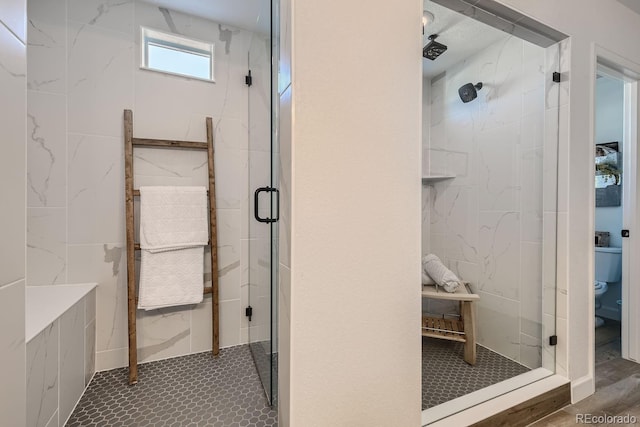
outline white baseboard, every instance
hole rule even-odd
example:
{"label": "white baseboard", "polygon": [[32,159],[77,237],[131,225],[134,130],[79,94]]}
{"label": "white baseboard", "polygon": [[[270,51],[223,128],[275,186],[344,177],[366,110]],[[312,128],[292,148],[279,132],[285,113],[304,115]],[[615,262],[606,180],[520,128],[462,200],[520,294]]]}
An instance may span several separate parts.
{"label": "white baseboard", "polygon": [[571,382],[571,398],[572,404],[582,400],[591,395],[595,392],[595,383],[594,378],[590,375],[588,375]]}

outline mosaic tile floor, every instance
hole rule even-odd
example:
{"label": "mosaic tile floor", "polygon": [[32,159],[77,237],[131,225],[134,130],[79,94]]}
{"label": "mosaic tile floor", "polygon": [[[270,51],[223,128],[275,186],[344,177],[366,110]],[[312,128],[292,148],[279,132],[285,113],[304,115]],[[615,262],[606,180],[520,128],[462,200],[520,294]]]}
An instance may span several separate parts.
{"label": "mosaic tile floor", "polygon": [[422,408],[426,409],[529,371],[529,369],[513,361],[483,347],[477,345],[477,358],[475,366],[468,365],[463,359],[463,343],[423,337],[422,346]]}
{"label": "mosaic tile floor", "polygon": [[249,347],[245,345],[221,350],[219,358],[215,359],[207,352],[139,365],[139,383],[134,386],[127,386],[128,370],[124,368],[97,373],[69,420],[67,426],[83,426],[137,427],[156,426],[160,427],[207,426],[252,426],[260,427],[277,426],[277,411],[268,405],[252,359]]}

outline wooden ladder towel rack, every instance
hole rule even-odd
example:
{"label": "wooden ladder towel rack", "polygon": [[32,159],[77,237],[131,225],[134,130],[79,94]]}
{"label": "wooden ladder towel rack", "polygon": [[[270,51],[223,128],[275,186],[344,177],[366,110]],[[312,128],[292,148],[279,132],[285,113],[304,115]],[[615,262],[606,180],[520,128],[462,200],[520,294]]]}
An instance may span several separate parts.
{"label": "wooden ladder towel rack", "polygon": [[134,233],[134,198],[140,195],[139,190],[134,189],[133,152],[133,147],[172,148],[206,150],[208,155],[208,187],[210,230],[211,266],[212,286],[204,289],[204,294],[212,294],[212,355],[217,356],[219,352],[218,270],[216,219],[214,157],[213,126],[211,117],[206,117],[206,126],[207,142],[202,142],[133,138],[133,114],[131,110],[124,110],[125,178],[127,265],[128,307],[129,385],[137,383],[138,376],[137,369],[137,347],[136,316],[137,304],[135,274],[135,250],[140,250],[140,244],[135,242]]}

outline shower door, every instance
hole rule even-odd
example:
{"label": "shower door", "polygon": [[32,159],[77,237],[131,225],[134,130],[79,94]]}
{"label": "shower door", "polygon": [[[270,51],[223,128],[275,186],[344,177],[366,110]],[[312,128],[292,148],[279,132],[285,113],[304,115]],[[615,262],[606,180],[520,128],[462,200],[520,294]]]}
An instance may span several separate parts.
{"label": "shower door", "polygon": [[[272,26],[271,34],[253,34],[250,42],[248,60],[249,70],[246,81],[248,88],[248,168],[249,172],[248,191],[248,237],[246,248],[248,252],[248,275],[246,285],[248,289],[248,306],[245,313],[248,324],[248,338],[253,358],[268,400],[273,406],[276,402],[277,380],[277,310],[278,246],[278,153],[276,127],[277,111],[272,100],[277,100],[277,96],[272,96],[272,92],[277,86],[272,83],[277,73],[272,70],[272,64],[278,64],[274,59],[273,41],[277,40]],[[269,0],[264,0],[263,11],[269,11]],[[266,15],[258,18],[270,20],[272,16]]]}

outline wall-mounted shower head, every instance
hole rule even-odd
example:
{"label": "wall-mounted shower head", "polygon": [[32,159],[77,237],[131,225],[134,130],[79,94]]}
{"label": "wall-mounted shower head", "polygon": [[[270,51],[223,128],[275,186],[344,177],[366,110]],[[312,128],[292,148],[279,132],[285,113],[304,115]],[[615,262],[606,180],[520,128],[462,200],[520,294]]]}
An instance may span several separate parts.
{"label": "wall-mounted shower head", "polygon": [[475,85],[471,83],[465,84],[459,88],[458,92],[461,99],[465,104],[473,100],[477,97],[477,90],[480,90],[484,85],[480,82]]}
{"label": "wall-mounted shower head", "polygon": [[423,57],[430,60],[434,60],[447,50],[447,46],[435,41],[438,36],[437,34],[433,34],[428,37],[430,41],[423,49]]}

